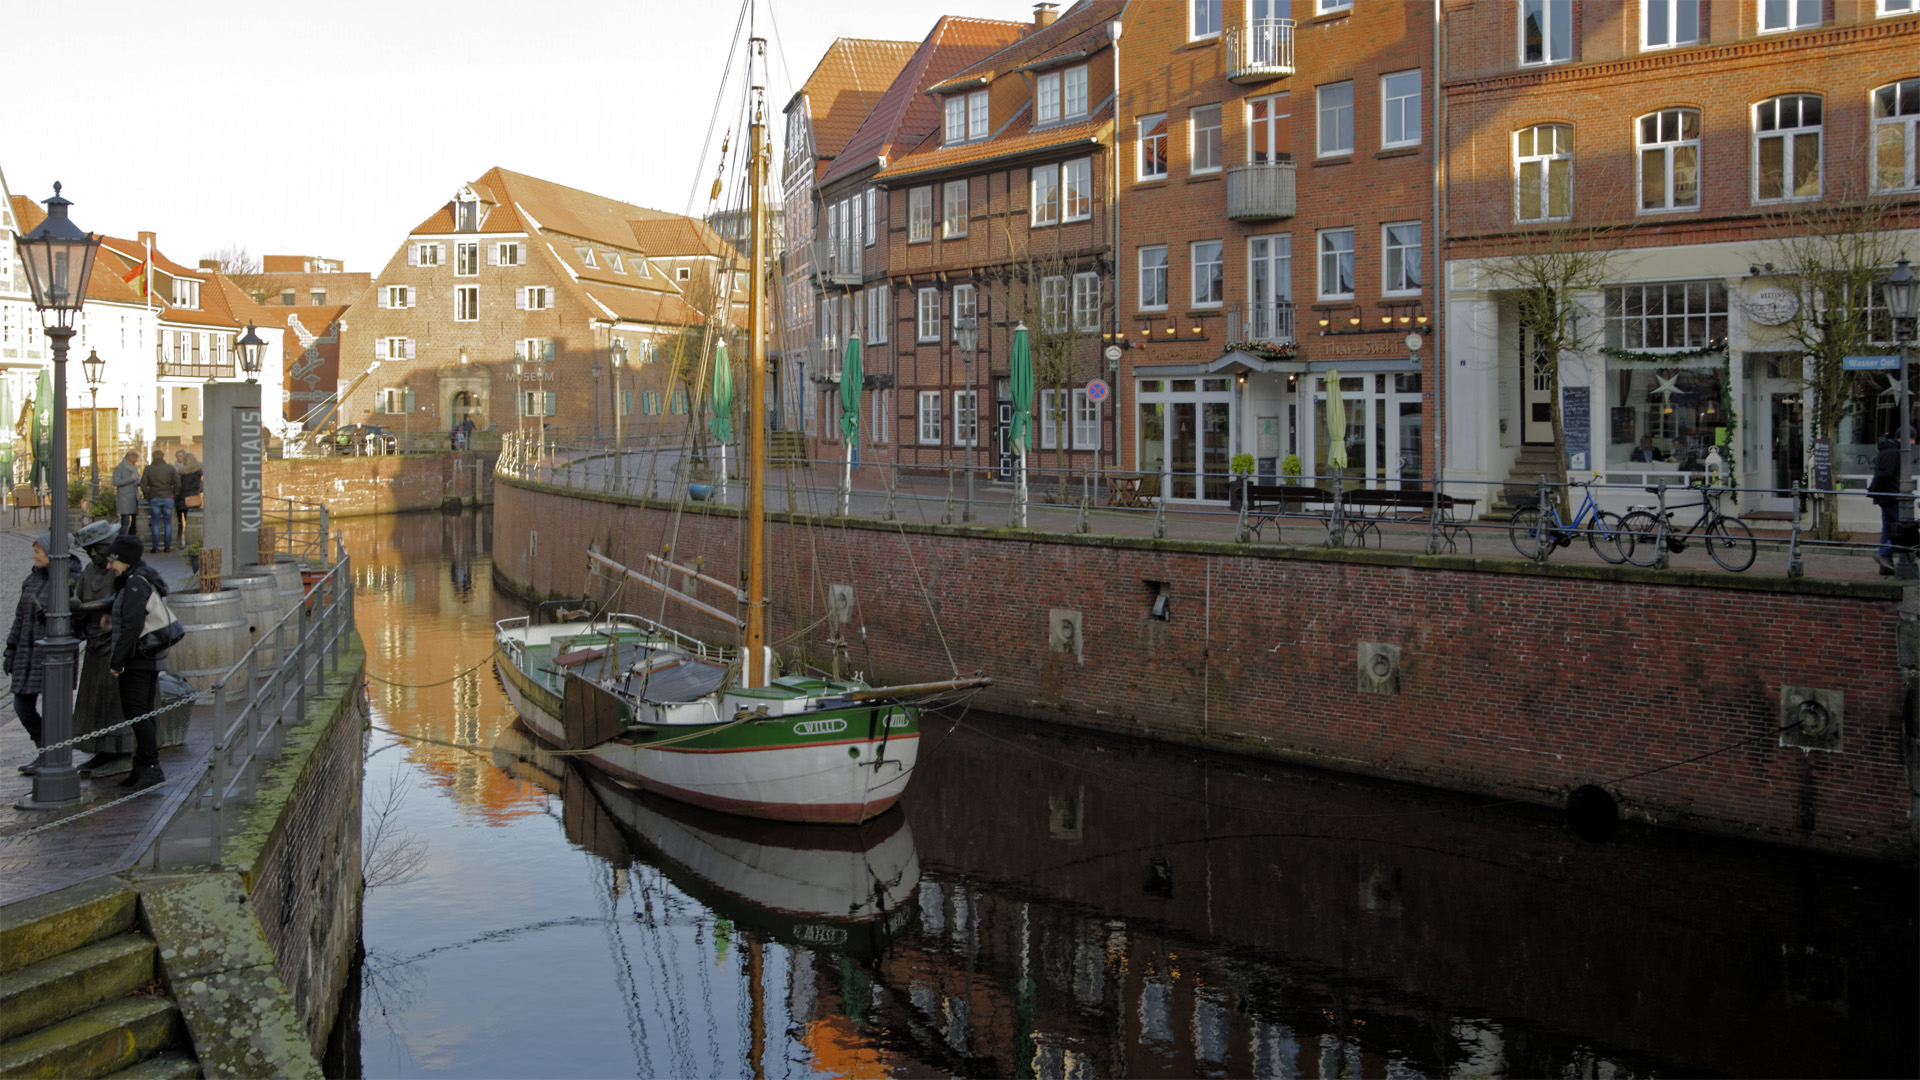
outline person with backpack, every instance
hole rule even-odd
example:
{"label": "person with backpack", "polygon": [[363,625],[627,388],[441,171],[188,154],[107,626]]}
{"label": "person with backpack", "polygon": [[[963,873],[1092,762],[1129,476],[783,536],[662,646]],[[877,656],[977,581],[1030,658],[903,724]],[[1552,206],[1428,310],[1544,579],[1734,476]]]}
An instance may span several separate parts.
{"label": "person with backpack", "polygon": [[142,545],[136,536],[119,536],[109,547],[109,566],[118,578],[112,612],[113,630],[110,671],[118,681],[121,710],[124,717],[143,717],[133,724],[135,750],[131,768],[120,787],[139,790],[160,784],[166,779],[159,765],[157,723],[149,714],[154,709],[160,665],[165,649],[155,652],[141,646],[155,595],[164,598],[169,590],[161,575],[143,560]]}

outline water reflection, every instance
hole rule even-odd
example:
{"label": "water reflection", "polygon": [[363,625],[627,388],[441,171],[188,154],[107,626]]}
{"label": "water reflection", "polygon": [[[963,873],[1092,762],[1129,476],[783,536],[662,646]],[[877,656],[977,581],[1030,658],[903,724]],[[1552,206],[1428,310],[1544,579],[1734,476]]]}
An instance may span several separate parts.
{"label": "water reflection", "polygon": [[399,778],[428,793],[405,808],[428,853],[417,879],[368,891],[362,1053],[370,1075],[1142,1076],[1913,1075],[1916,969],[1911,874],[1634,828],[1604,846],[1574,839],[1556,817],[1416,790],[1159,749],[978,716],[932,721],[914,791],[870,830],[804,830],[771,839],[752,825],[626,795],[522,743],[490,670],[491,621],[514,610],[491,593],[485,520],[438,515],[351,523],[348,538],[365,585],[358,612],[374,672],[411,688],[372,683],[373,723],[429,742],[373,733],[368,791]]}

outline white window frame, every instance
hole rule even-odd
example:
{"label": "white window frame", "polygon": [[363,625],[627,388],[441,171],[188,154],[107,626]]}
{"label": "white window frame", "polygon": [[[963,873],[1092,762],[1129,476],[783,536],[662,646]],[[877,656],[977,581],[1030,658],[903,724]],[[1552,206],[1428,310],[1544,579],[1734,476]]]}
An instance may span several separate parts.
{"label": "white window frame", "polygon": [[1088,114],[1089,96],[1088,69],[1086,65],[1079,65],[1065,70],[1062,74],[1061,116],[1068,120],[1083,118]]}
{"label": "white window frame", "polygon": [[[1424,289],[1423,252],[1424,230],[1420,221],[1384,223],[1381,228],[1382,250],[1382,296],[1419,296]],[[1407,265],[1409,253],[1411,254],[1413,285],[1407,285]],[[1404,230],[1412,229],[1411,243],[1408,243]],[[1401,235],[1396,239],[1395,230],[1401,230]]]}
{"label": "white window frame", "polygon": [[1081,158],[1064,162],[1061,167],[1061,221],[1072,222],[1090,220],[1093,201],[1093,178],[1091,158]]}
{"label": "white window frame", "polygon": [[1061,333],[1067,331],[1069,324],[1069,279],[1064,275],[1045,276],[1040,283],[1040,327],[1043,333]]}
{"label": "white window frame", "polygon": [[[1920,77],[1894,81],[1874,88],[1869,92],[1869,111],[1872,139],[1869,155],[1870,188],[1875,192],[1910,191],[1920,187]],[[1883,132],[1891,129],[1899,131],[1902,162],[1901,182],[1891,185],[1882,185],[1883,175],[1880,160]],[[1909,85],[1913,86],[1916,104],[1912,111],[1903,111],[1903,92]],[[1889,96],[1891,108],[1883,113],[1881,102],[1883,93]]]}
{"label": "white window frame", "polygon": [[921,343],[938,342],[940,338],[940,325],[941,307],[939,290],[934,287],[922,287],[917,293],[916,316],[916,342]]}
{"label": "white window frame", "polygon": [[382,302],[379,306],[394,309],[406,309],[414,307],[415,291],[411,286],[401,285],[392,285],[384,287],[382,298]]}
{"label": "white window frame", "polygon": [[424,266],[436,266],[440,264],[441,245],[437,242],[422,242],[411,245],[409,265]]}
{"label": "white window frame", "polygon": [[[1355,151],[1354,140],[1354,85],[1351,80],[1316,86],[1316,156],[1321,158],[1352,155]],[[1345,142],[1343,147],[1338,141],[1343,134]],[[1344,93],[1344,105],[1337,99]],[[1330,94],[1337,100],[1330,102],[1328,98]]]}
{"label": "white window frame", "polygon": [[947,181],[942,188],[942,238],[966,237],[968,228],[969,180]]}
{"label": "white window frame", "polygon": [[1876,16],[1882,18],[1913,14],[1920,11],[1920,0],[1878,0]]}
{"label": "white window frame", "polygon": [[[1571,218],[1573,199],[1573,126],[1568,124],[1545,123],[1516,130],[1512,136],[1514,159],[1514,213],[1516,222],[1564,221]],[[1564,170],[1566,178],[1567,203],[1564,214],[1554,215],[1551,207],[1552,174]],[[1530,191],[1525,178],[1525,167],[1530,164],[1537,165],[1538,188]],[[1555,149],[1542,153],[1539,149],[1543,133],[1550,133]],[[1528,135],[1532,143],[1532,153],[1521,153],[1522,134]],[[1558,148],[1560,130],[1567,133],[1567,147],[1563,150]],[[1541,213],[1533,216],[1527,214],[1530,198]]]}
{"label": "white window frame", "polygon": [[960,447],[978,446],[978,390],[960,390],[952,392],[953,412],[953,438],[952,445]]}
{"label": "white window frame", "polygon": [[877,388],[871,392],[870,406],[870,439],[873,444],[884,445],[888,440],[888,422],[892,391],[885,388]]}
{"label": "white window frame", "polygon": [[1351,11],[1355,0],[1316,0],[1316,14],[1321,15],[1342,11]]}
{"label": "white window frame", "polygon": [[[1281,122],[1290,119],[1290,111],[1280,112],[1281,102],[1289,100],[1289,94],[1283,93],[1246,98],[1246,161],[1250,164],[1272,164],[1282,160],[1278,147],[1287,129]],[[1267,138],[1266,156],[1262,157],[1255,149],[1255,132],[1263,128]],[[1263,107],[1265,112],[1265,117],[1256,117],[1255,112]]]}
{"label": "white window frame", "polygon": [[888,343],[889,337],[891,288],[883,284],[878,287],[866,290],[867,326],[870,344],[878,345]]}
{"label": "white window frame", "polygon": [[584,267],[595,269],[600,268],[594,252],[590,247],[582,247],[575,250]]}
{"label": "white window frame", "polygon": [[[1420,68],[1384,74],[1380,80],[1381,118],[1381,148],[1388,149],[1417,146],[1422,142],[1422,73]],[[1394,129],[1396,121],[1401,125],[1397,137]],[[1406,84],[1411,81],[1411,93],[1407,92]]]}
{"label": "white window frame", "polygon": [[520,242],[515,241],[511,242],[501,242],[495,245],[495,257],[498,265],[511,266],[520,264]]}
{"label": "white window frame", "polygon": [[984,89],[967,94],[967,123],[968,141],[975,141],[987,138],[990,134],[990,93]]}
{"label": "white window frame", "polygon": [[865,211],[865,229],[864,246],[875,246],[877,233],[877,189],[870,187],[864,191]]}
{"label": "white window frame", "polygon": [[385,345],[381,358],[387,360],[403,360],[413,358],[415,352],[412,339],[404,337],[389,337],[382,340]]}
{"label": "white window frame", "polygon": [[[1701,206],[1701,194],[1704,186],[1700,156],[1702,124],[1699,110],[1681,107],[1656,110],[1635,118],[1633,132],[1635,150],[1634,167],[1637,214],[1654,214],[1698,211]],[[1676,200],[1676,161],[1679,150],[1692,147],[1695,173],[1693,200],[1689,205]],[[1664,160],[1663,178],[1664,188],[1661,205],[1648,206],[1644,189],[1645,163],[1647,154],[1660,154]],[[1664,131],[1666,114],[1674,114],[1676,137],[1669,139],[1660,133],[1651,143],[1643,139],[1644,124],[1650,119],[1654,119],[1657,134]],[[1694,117],[1695,133],[1691,139],[1684,136],[1685,120],[1688,113]]]}
{"label": "white window frame", "polygon": [[958,336],[958,330],[969,319],[976,320],[976,330],[978,314],[976,286],[970,283],[953,285],[952,290],[952,324],[955,340]]}
{"label": "white window frame", "polygon": [[967,104],[965,95],[956,94],[946,98],[943,103],[944,114],[943,121],[943,144],[949,146],[959,145],[966,142],[966,116]]}
{"label": "white window frame", "polygon": [[1756,12],[1759,34],[1787,32],[1817,27],[1822,25],[1824,0],[1759,0]]}
{"label": "white window frame", "polygon": [[479,292],[477,285],[456,286],[455,291],[455,307],[454,322],[478,322]]}
{"label": "white window frame", "polygon": [[[1317,234],[1317,297],[1322,301],[1351,300],[1356,296],[1353,287],[1343,291],[1329,291],[1327,287],[1330,279],[1337,285],[1340,277],[1341,257],[1345,256],[1345,271],[1348,281],[1354,283],[1356,258],[1354,245],[1355,229],[1349,228],[1320,230]],[[1338,246],[1343,239],[1345,248]]]}
{"label": "white window frame", "polygon": [[[1170,175],[1170,158],[1167,152],[1167,126],[1168,114],[1160,113],[1138,117],[1136,121],[1138,147],[1136,179],[1143,181],[1162,180]],[[1159,171],[1148,172],[1150,160],[1149,149],[1157,146]],[[1148,134],[1149,127],[1157,123],[1160,129],[1157,134]]]}
{"label": "white window frame", "polygon": [[[1702,9],[1701,0],[1641,0],[1641,24],[1640,47],[1642,51],[1652,51],[1697,44],[1703,40]],[[1692,36],[1682,38],[1682,10],[1691,10],[1693,26]],[[1656,28],[1665,40],[1655,43],[1652,38]]]}
{"label": "white window frame", "polygon": [[1224,0],[1190,0],[1188,7],[1188,23],[1189,41],[1215,40],[1220,37],[1224,23],[1225,5]]}
{"label": "white window frame", "polygon": [[624,274],[625,271],[622,258],[620,254],[613,252],[607,252],[608,264],[608,268],[615,273]]}
{"label": "white window frame", "polygon": [[[1169,247],[1163,244],[1143,246],[1138,249],[1137,260],[1139,275],[1138,303],[1137,311],[1167,311],[1169,304]],[[1160,303],[1149,303],[1149,299],[1157,292]],[[1149,258],[1158,255],[1158,265],[1150,265]]]}
{"label": "white window frame", "polygon": [[[1059,164],[1035,166],[1030,172],[1030,226],[1048,226],[1060,224],[1062,195]],[[1049,196],[1043,200],[1041,184],[1044,177],[1049,188]]]}
{"label": "white window frame", "polygon": [[[1196,309],[1223,307],[1225,296],[1224,271],[1224,240],[1204,240],[1192,242],[1190,246],[1190,262],[1191,306]],[[1202,276],[1205,269],[1211,267],[1205,296],[1202,289]]]}
{"label": "white window frame", "polygon": [[546,286],[524,286],[516,288],[516,310],[548,310],[552,305],[552,290]]}
{"label": "white window frame", "polygon": [[917,439],[919,445],[928,446],[938,446],[941,442],[941,435],[943,404],[941,392],[937,390],[923,390],[918,392]]}
{"label": "white window frame", "polygon": [[909,243],[931,242],[932,236],[932,186],[910,188],[907,194],[909,207]]}
{"label": "white window frame", "polygon": [[478,242],[455,242],[454,272],[456,277],[474,277],[479,275],[479,250],[480,246]]}
{"label": "white window frame", "polygon": [[[1522,0],[1517,6],[1518,57],[1522,67],[1543,66],[1571,61],[1575,50],[1572,0]],[[1527,56],[1527,25],[1530,12],[1537,13],[1541,23],[1541,57],[1529,60]],[[1564,29],[1565,54],[1555,54],[1557,32]]]}
{"label": "white window frame", "polygon": [[[1754,201],[1758,204],[1818,200],[1824,191],[1824,131],[1825,99],[1819,94],[1784,94],[1755,103],[1752,107],[1753,140],[1751,169]],[[1771,139],[1780,139],[1782,164],[1781,195],[1763,198],[1760,187],[1762,179],[1761,166],[1762,144]],[[1815,191],[1810,194],[1795,194],[1792,189],[1797,172],[1799,135],[1814,134],[1816,159],[1814,168]],[[1786,128],[1777,125],[1782,105],[1789,99],[1795,99],[1801,120],[1797,127]],[[1819,102],[1820,122],[1809,125],[1804,122],[1807,99]],[[1764,132],[1760,128],[1762,111],[1769,105],[1773,106],[1777,126]]]}
{"label": "white window frame", "polygon": [[[1223,109],[1221,103],[1193,106],[1189,111],[1189,149],[1190,175],[1209,175],[1222,172],[1224,161],[1223,132]],[[1209,113],[1211,117],[1211,125],[1203,126]]]}
{"label": "white window frame", "polygon": [[1093,272],[1077,272],[1072,277],[1072,325],[1078,333],[1094,333],[1099,331],[1101,323],[1101,282],[1098,274]]}
{"label": "white window frame", "polygon": [[1035,125],[1040,126],[1058,123],[1062,117],[1062,75],[1059,71],[1038,75],[1035,84]]}
{"label": "white window frame", "polygon": [[1086,388],[1076,388],[1071,391],[1072,399],[1069,415],[1072,439],[1072,449],[1098,451],[1101,447],[1100,403],[1093,400]]}

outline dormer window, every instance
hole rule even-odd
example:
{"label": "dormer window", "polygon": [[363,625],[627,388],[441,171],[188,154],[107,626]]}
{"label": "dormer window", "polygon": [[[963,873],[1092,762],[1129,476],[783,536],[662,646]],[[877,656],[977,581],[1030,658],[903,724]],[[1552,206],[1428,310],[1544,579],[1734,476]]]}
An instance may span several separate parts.
{"label": "dormer window", "polygon": [[989,133],[989,96],[987,91],[983,90],[970,94],[968,98],[968,136],[970,140],[985,139]]}
{"label": "dormer window", "polygon": [[617,253],[608,252],[607,255],[609,267],[614,273],[625,273],[621,256]]}
{"label": "dormer window", "polygon": [[184,278],[173,278],[172,306],[197,310],[199,306],[199,287],[200,283],[196,280]]}
{"label": "dormer window", "polygon": [[982,90],[966,95],[955,95],[946,99],[944,105],[944,141],[946,145],[954,145],[986,138],[989,133],[989,96],[987,91]]}
{"label": "dormer window", "polygon": [[479,206],[477,200],[470,198],[458,199],[455,204],[456,230],[462,232],[477,232],[479,228]]}
{"label": "dormer window", "polygon": [[1083,65],[1059,72],[1042,75],[1036,80],[1036,123],[1043,125],[1086,116],[1088,108],[1087,67]]}
{"label": "dormer window", "polygon": [[593,250],[589,248],[583,247],[576,250],[584,266],[588,268],[598,268],[598,264]]}
{"label": "dormer window", "polygon": [[947,145],[956,145],[966,141],[966,100],[964,96],[956,95],[946,99],[944,105],[945,113],[944,140]]}

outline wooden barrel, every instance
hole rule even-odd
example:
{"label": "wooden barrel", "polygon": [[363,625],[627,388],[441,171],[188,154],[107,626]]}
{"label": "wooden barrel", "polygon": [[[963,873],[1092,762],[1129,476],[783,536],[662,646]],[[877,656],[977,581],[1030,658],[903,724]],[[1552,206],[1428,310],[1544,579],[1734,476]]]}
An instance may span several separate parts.
{"label": "wooden barrel", "polygon": [[[236,588],[210,593],[174,593],[165,598],[168,606],[187,632],[185,638],[169,652],[165,662],[167,669],[186,680],[199,692],[206,692],[243,656],[250,645],[249,624],[242,593]],[[230,681],[225,693],[229,702],[244,700],[250,691],[243,675]]]}
{"label": "wooden barrel", "polygon": [[262,567],[248,566],[241,573],[224,576],[223,586],[241,591],[248,624],[250,643],[255,647],[257,670],[264,673],[273,669],[279,660],[278,643],[269,632],[280,621],[278,581]]}
{"label": "wooden barrel", "polygon": [[283,562],[257,568],[262,571],[270,572],[277,582],[280,614],[285,614],[301,602],[305,594],[305,588],[299,564],[290,562]]}

